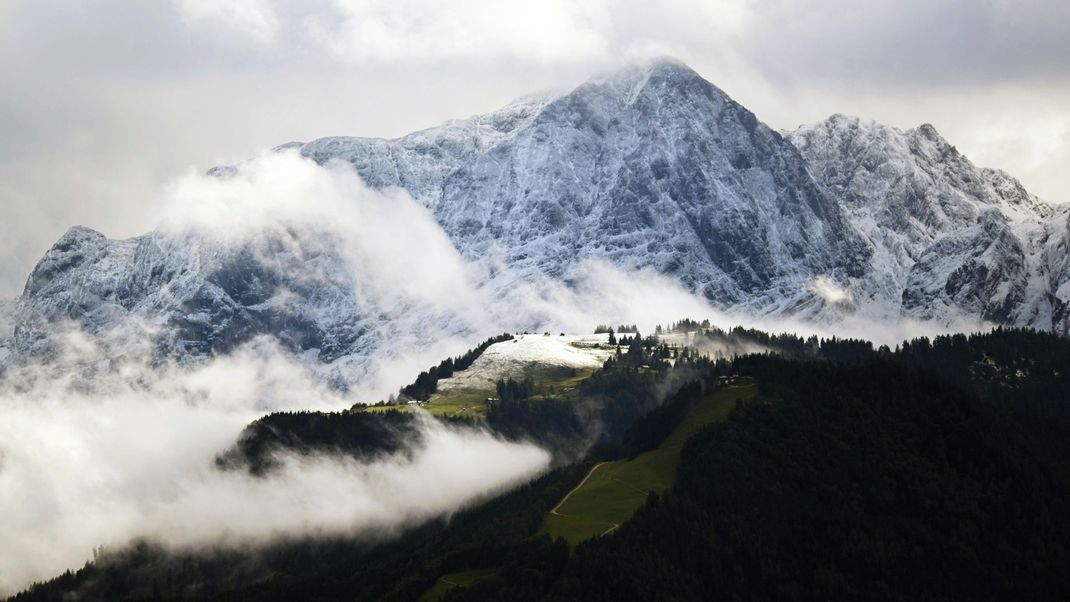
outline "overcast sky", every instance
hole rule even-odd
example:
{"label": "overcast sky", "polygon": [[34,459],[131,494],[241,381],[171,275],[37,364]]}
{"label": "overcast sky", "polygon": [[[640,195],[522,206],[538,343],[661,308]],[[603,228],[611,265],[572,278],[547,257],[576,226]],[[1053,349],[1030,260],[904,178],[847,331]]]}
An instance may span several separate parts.
{"label": "overcast sky", "polygon": [[35,261],[69,225],[84,224],[117,238],[150,231],[159,221],[164,186],[185,171],[237,160],[280,143],[335,134],[395,136],[449,119],[492,110],[513,98],[540,89],[573,85],[620,62],[666,53],[683,60],[776,128],[792,128],[837,112],[860,115],[907,129],[927,121],[978,164],[1006,169],[1044,199],[1070,201],[1070,1],[1058,0],[646,0],[93,0],[0,0],[0,298],[17,295]]}

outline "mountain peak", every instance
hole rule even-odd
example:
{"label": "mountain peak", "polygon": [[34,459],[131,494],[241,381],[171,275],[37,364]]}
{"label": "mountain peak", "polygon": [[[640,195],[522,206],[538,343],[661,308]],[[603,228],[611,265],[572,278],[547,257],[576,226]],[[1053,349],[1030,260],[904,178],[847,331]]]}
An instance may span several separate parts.
{"label": "mountain peak", "polygon": [[91,228],[80,225],[76,225],[69,228],[53,246],[53,250],[63,251],[78,246],[90,241],[96,241],[107,240],[105,235]]}
{"label": "mountain peak", "polygon": [[939,143],[947,143],[946,139],[941,135],[931,123],[923,123],[913,130],[918,136],[926,140]]}
{"label": "mountain peak", "polygon": [[814,123],[801,125],[793,134],[797,142],[803,142],[802,138],[814,132],[824,131],[839,137],[845,136],[852,137],[862,134],[886,138],[893,137],[897,138],[905,136],[941,146],[952,146],[948,142],[931,123],[924,123],[912,129],[904,131],[871,119],[840,113],[836,113],[823,120]]}
{"label": "mountain peak", "polygon": [[801,136],[809,132],[821,130],[840,135],[849,131],[852,135],[856,132],[876,132],[880,131],[899,132],[899,130],[870,119],[842,113],[834,113],[823,120],[816,122],[799,126],[795,133]]}
{"label": "mountain peak", "polygon": [[674,57],[666,55],[656,56],[640,62],[645,68],[651,72],[657,72],[665,74],[681,74],[698,77],[698,74],[692,68],[682,61]]}
{"label": "mountain peak", "polygon": [[697,83],[714,88],[713,84],[708,81],[692,68],[680,60],[670,57],[659,57],[645,62],[644,67],[648,75],[648,80],[666,82],[673,82],[679,84],[693,84]]}
{"label": "mountain peak", "polygon": [[594,87],[618,90],[628,98],[633,99],[644,89],[653,84],[660,87],[677,88],[685,86],[703,85],[715,90],[722,96],[728,97],[681,60],[667,56],[659,56],[634,62],[591,78],[575,91],[579,92]]}
{"label": "mountain peak", "polygon": [[602,81],[626,79],[634,79],[654,74],[661,75],[683,75],[691,77],[700,77],[697,73],[684,62],[668,55],[662,55],[624,63],[591,78],[590,81]]}

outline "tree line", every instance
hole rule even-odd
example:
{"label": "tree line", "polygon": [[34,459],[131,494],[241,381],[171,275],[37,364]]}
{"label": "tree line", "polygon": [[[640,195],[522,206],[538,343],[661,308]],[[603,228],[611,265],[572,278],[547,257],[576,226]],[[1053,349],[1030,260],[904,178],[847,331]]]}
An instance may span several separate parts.
{"label": "tree line", "polygon": [[452,376],[455,372],[459,372],[469,368],[482,353],[493,344],[512,340],[513,336],[507,333],[486,339],[476,347],[455,358],[448,358],[418,375],[414,382],[401,388],[400,393],[400,400],[406,400],[427,401],[437,390],[438,381]]}

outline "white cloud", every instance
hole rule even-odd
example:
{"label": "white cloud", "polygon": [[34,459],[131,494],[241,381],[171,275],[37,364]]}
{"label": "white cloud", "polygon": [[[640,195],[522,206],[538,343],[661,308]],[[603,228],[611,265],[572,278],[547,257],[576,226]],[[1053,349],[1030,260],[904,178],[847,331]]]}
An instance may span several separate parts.
{"label": "white cloud", "polygon": [[811,289],[827,302],[832,304],[850,301],[852,296],[849,290],[839,285],[833,280],[826,276],[819,276],[810,283]]}
{"label": "white cloud", "polygon": [[549,454],[533,446],[507,443],[483,431],[450,428],[432,419],[421,419],[422,442],[413,453],[363,463],[333,455],[283,456],[282,469],[262,480],[237,471],[217,471],[213,458],[233,444],[242,427],[268,410],[344,408],[355,400],[325,387],[313,373],[269,345],[257,344],[191,369],[174,366],[152,367],[134,360],[85,380],[77,365],[107,363],[90,342],[75,336],[66,352],[66,368],[32,365],[7,376],[0,384],[0,527],[5,539],[0,549],[0,596],[82,564],[98,545],[119,547],[138,537],[174,547],[254,544],[285,535],[390,533],[432,517],[452,513],[488,494],[529,479],[547,467]]}
{"label": "white cloud", "polygon": [[688,315],[710,315],[715,312],[707,302],[689,293],[678,281],[650,270],[627,271],[601,261],[582,261],[572,271],[569,284],[533,273],[516,273],[504,266],[468,260],[460,254],[431,214],[401,189],[378,191],[367,188],[349,163],[334,162],[322,167],[294,152],[269,153],[240,165],[238,174],[224,179],[191,172],[169,185],[162,231],[172,233],[195,232],[231,246],[268,233],[283,241],[297,231],[304,237],[330,238],[360,296],[364,312],[389,317],[390,335],[385,338],[400,356],[426,349],[428,342],[449,340],[463,334],[479,336],[523,329],[586,331],[598,323],[637,323],[652,331],[654,325]]}
{"label": "white cloud", "polygon": [[387,298],[416,302],[428,307],[474,308],[468,267],[430,213],[401,189],[378,191],[367,188],[349,163],[336,162],[323,167],[293,152],[269,153],[243,164],[238,175],[224,179],[191,172],[169,186],[163,230],[191,229],[232,244],[264,232],[295,228],[318,230],[334,236],[352,271],[353,280],[371,303],[382,306]]}
{"label": "white cloud", "polygon": [[609,20],[608,3],[601,0],[551,0],[539,2],[524,0],[463,0],[451,3],[413,0],[334,0],[333,14],[312,16],[308,33],[337,57],[356,62],[388,62],[497,61],[502,59],[551,63],[603,60],[610,50],[601,25]]}
{"label": "white cloud", "polygon": [[175,0],[176,7],[182,17],[190,23],[205,23],[226,28],[248,36],[255,41],[263,43],[272,40],[280,29],[279,19],[271,0]]}
{"label": "white cloud", "polygon": [[1048,104],[1037,98],[1027,98],[1019,91],[1016,98],[1007,98],[1002,110],[985,111],[969,119],[976,127],[956,127],[954,133],[945,132],[960,148],[971,149],[971,160],[982,166],[1000,168],[1024,182],[1028,190],[1049,202],[1060,203],[1070,202],[1070,190],[1064,170],[1053,169],[1053,165],[1070,165],[1070,114],[1063,112],[1056,97]]}

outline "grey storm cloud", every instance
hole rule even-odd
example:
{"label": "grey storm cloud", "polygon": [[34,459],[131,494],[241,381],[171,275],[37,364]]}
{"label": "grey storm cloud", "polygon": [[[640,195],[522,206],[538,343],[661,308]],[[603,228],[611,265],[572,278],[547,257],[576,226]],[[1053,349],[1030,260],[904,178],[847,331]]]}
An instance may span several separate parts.
{"label": "grey storm cloud", "polygon": [[754,4],[761,35],[750,36],[745,54],[771,77],[798,82],[815,78],[847,85],[934,87],[989,85],[997,82],[1038,83],[1070,80],[1070,3],[1057,0],[910,0],[851,2],[816,0],[805,2],[771,0]]}

